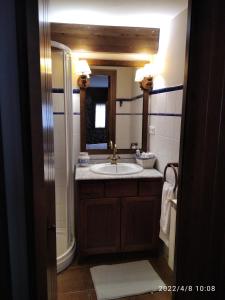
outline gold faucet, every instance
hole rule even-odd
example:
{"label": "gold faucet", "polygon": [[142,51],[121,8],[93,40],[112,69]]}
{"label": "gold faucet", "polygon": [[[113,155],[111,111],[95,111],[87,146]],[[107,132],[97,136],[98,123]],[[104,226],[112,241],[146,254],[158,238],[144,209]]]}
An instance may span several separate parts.
{"label": "gold faucet", "polygon": [[110,158],[111,164],[117,164],[117,160],[120,159],[120,156],[117,155],[117,147],[115,143],[114,146],[112,141],[110,141],[109,145],[111,150],[113,150],[113,152],[112,156],[108,157],[109,160]]}

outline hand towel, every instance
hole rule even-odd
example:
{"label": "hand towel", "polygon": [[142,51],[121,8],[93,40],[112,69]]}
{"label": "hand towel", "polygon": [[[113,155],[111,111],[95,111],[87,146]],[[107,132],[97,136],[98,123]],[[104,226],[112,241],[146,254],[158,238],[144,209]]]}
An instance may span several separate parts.
{"label": "hand towel", "polygon": [[175,197],[173,189],[174,189],[174,186],[171,184],[167,182],[164,182],[162,194],[161,210],[160,227],[160,228],[163,233],[163,234],[167,236],[169,233],[170,223],[170,219],[171,201]]}

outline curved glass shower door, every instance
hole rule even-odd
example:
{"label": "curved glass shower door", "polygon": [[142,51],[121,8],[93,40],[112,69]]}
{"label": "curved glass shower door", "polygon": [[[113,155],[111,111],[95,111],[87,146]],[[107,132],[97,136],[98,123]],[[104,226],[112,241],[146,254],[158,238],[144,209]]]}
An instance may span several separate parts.
{"label": "curved glass shower door", "polygon": [[57,271],[59,272],[66,268],[71,263],[73,259],[75,249],[74,226],[74,208],[73,185],[73,161],[72,157],[73,141],[73,136],[72,91],[72,61],[70,49],[63,45],[52,41],[52,92],[54,116],[54,143],[55,165],[55,187],[56,209],[56,231],[57,253]]}

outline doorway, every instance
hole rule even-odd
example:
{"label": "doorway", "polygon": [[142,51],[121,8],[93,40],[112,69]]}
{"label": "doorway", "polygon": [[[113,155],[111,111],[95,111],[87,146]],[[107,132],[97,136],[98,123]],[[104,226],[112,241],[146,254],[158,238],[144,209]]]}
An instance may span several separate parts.
{"label": "doorway", "polygon": [[[202,284],[203,288],[208,284],[212,286],[216,284],[216,292],[203,294],[206,299],[224,299],[224,293],[224,232],[224,203],[223,199],[224,191],[223,177],[224,163],[224,128],[222,120],[224,119],[224,98],[222,88],[224,84],[224,41],[221,37],[221,28],[224,28],[224,2],[219,0],[212,0],[193,2],[189,9],[193,17],[189,22],[188,35],[190,39],[186,73],[185,88],[185,108],[183,112],[185,119],[182,126],[182,158],[180,162],[180,189],[178,198],[182,200],[178,206],[179,213],[176,264],[176,283],[197,285]],[[19,249],[8,243],[11,261],[13,257],[18,264],[9,264],[11,275],[11,290],[13,294],[24,299],[31,299],[28,295],[32,295],[32,299],[47,299],[47,287],[50,287],[49,298],[54,297],[54,260],[47,261],[46,229],[54,233],[54,223],[52,218],[47,220],[52,222],[47,223],[46,202],[47,198],[51,200],[54,193],[52,184],[54,180],[50,177],[44,177],[43,168],[42,132],[45,137],[45,157],[47,164],[45,171],[55,169],[47,167],[52,161],[51,150],[47,145],[51,138],[51,125],[49,129],[41,121],[41,110],[40,99],[46,99],[48,89],[45,85],[49,80],[49,74],[48,63],[44,64],[43,74],[48,75],[42,77],[43,94],[38,93],[42,82],[35,75],[39,74],[38,36],[37,19],[37,3],[31,3],[20,2],[20,10],[17,10],[17,21],[13,22],[15,15],[10,15],[16,10],[15,3],[8,1],[4,6],[5,15],[0,19],[11,26],[1,26],[4,37],[2,45],[7,47],[0,47],[4,54],[0,56],[5,59],[7,52],[11,55],[7,66],[2,59],[1,67],[5,75],[16,74],[15,70],[19,71],[20,77],[23,81],[10,77],[12,81],[1,81],[1,86],[5,87],[7,82],[17,82],[20,91],[24,97],[18,92],[11,96],[16,89],[9,88],[6,98],[12,109],[16,106],[20,110],[9,110],[6,102],[1,100],[1,127],[4,165],[3,174],[4,182],[19,183],[25,174],[27,186],[26,193],[32,201],[32,207],[28,205],[31,201],[19,201],[25,198],[20,189],[16,197],[7,193],[15,189],[15,185],[5,185],[4,203],[6,203],[7,219],[8,226],[13,219],[16,224],[7,231],[7,242],[13,237],[21,246]],[[44,2],[40,1],[40,23],[41,43],[46,33],[42,17],[48,15]],[[18,153],[23,154],[25,168],[15,169],[19,166],[15,163],[13,169],[6,168],[6,164],[14,158],[18,163]],[[17,214],[18,218],[10,218],[9,213],[16,210],[10,210],[9,203],[18,204],[18,207],[29,214]],[[27,234],[29,238],[29,245],[22,241],[19,235],[15,235],[15,229]],[[190,294],[176,293],[174,299],[190,299]],[[21,119],[26,126],[18,134],[16,140],[12,138],[21,125]],[[45,120],[51,121],[51,110],[45,110]],[[19,272],[23,284],[18,286],[16,276]],[[191,295],[192,299],[196,299],[200,296],[195,289]],[[16,146],[6,149],[9,141],[14,141]],[[9,35],[16,44],[7,44]],[[18,56],[24,63],[20,68],[17,60]],[[15,174],[14,181],[7,181],[11,174]],[[51,265],[52,273],[48,271],[48,286],[46,270]],[[32,161],[27,158],[35,153],[37,154]],[[25,70],[24,65],[29,68],[29,77]],[[25,220],[28,228],[20,226]],[[29,123],[33,115],[36,121]],[[27,145],[26,149],[17,147],[22,145]],[[206,251],[202,251],[202,245],[206,245]],[[10,125],[7,129],[8,120],[12,120]],[[46,103],[46,108],[51,107],[50,103]],[[42,59],[47,55],[42,52]],[[27,253],[28,248],[30,255],[22,255]],[[15,100],[12,104],[9,99]],[[31,127],[32,134],[28,132]],[[190,220],[187,216],[193,216]],[[15,119],[11,116],[20,117]],[[27,262],[28,268],[24,267]],[[28,88],[27,82],[31,84]]]}
{"label": "doorway", "polygon": [[[71,47],[74,59],[79,61],[85,59],[90,65],[92,72],[90,80],[90,86],[85,89],[79,88],[75,82],[73,88],[77,93],[74,99],[74,121],[75,127],[74,142],[75,164],[80,150],[89,152],[92,161],[103,160],[99,152],[107,149],[89,149],[100,145],[108,149],[109,139],[109,134],[104,134],[104,139],[96,139],[96,130],[104,132],[108,120],[104,117],[103,128],[96,128],[96,109],[103,106],[107,112],[107,102],[98,94],[94,104],[88,100],[95,98],[92,85],[96,75],[105,75],[100,68],[110,69],[117,72],[116,87],[112,101],[115,106],[115,117],[116,135],[112,139],[120,149],[126,159],[130,159],[130,162],[135,162],[134,150],[131,146],[138,147],[146,146],[145,152],[152,152],[156,158],[156,168],[162,175],[169,164],[177,168],[179,160],[180,132],[182,116],[182,107],[187,26],[187,6],[179,10],[170,20],[164,21],[160,28],[120,27],[114,25],[117,31],[113,31],[109,24],[95,25],[70,24],[68,25],[56,23],[53,18],[51,28],[53,38]],[[148,254],[145,258],[153,264],[163,278],[167,278],[165,284],[172,286],[173,281],[175,234],[176,229],[175,222],[176,206],[169,202],[170,210],[174,209],[172,218],[166,215],[164,222],[168,224],[160,235],[159,260],[151,260],[153,254]],[[143,44],[143,33],[151,35],[151,50],[156,52],[155,65],[160,62],[161,64],[153,79],[153,90],[147,93],[147,107],[143,102],[140,85],[134,80],[136,69],[153,61],[152,55],[132,52]],[[84,263],[82,267],[77,259],[72,267],[58,276],[60,297],[67,297],[71,293],[76,296],[77,291],[73,284],[73,278],[79,277],[80,267],[85,278],[89,276],[87,285],[84,289],[85,296],[91,284],[89,269],[95,262]],[[164,179],[172,189],[173,194],[169,200],[176,200],[177,186],[176,177],[169,168],[165,175]],[[140,229],[133,239],[131,235],[126,239],[133,242],[129,249],[142,241],[147,250],[151,243],[148,239],[141,238]],[[139,208],[138,203],[131,202],[127,199],[128,212],[127,217],[132,216],[132,205],[141,210],[140,216],[144,219],[142,224],[146,224],[147,214],[143,208]],[[99,264],[107,263],[120,263],[130,261],[131,257],[124,256],[118,260],[109,257],[99,260]],[[77,231],[88,231],[87,224],[80,225],[76,219],[81,219],[86,212],[84,208],[84,212],[77,215],[75,219]],[[98,209],[93,207],[97,200],[93,200],[91,204],[87,201],[86,207],[91,219],[93,211]],[[100,53],[101,48],[94,43],[101,42],[104,37],[104,52]],[[87,233],[88,237],[92,238],[95,234],[90,229]],[[101,91],[105,82],[107,87],[108,82],[101,78]],[[171,297],[170,291],[163,292],[164,297]],[[133,29],[134,38],[133,45],[130,39]],[[65,284],[70,281],[71,286],[67,290]],[[149,212],[150,203],[144,203]],[[113,199],[117,208],[119,201]],[[146,122],[143,122],[143,113],[146,117]],[[77,245],[79,254],[79,241],[77,237]],[[93,245],[99,244],[93,238]],[[115,49],[115,45],[120,45],[120,49]],[[127,9],[124,18],[130,13]],[[113,126],[108,121],[109,129]],[[81,140],[81,148],[77,145]],[[126,45],[128,37],[130,44]],[[75,201],[77,202],[78,195],[76,194]],[[75,70],[73,74],[74,79],[76,75]],[[160,219],[157,224],[158,231]],[[139,228],[134,224],[133,228]],[[132,54],[135,59],[131,60]],[[92,46],[95,50],[90,50]],[[78,101],[80,94],[80,104]],[[92,284],[92,293],[94,293]]]}

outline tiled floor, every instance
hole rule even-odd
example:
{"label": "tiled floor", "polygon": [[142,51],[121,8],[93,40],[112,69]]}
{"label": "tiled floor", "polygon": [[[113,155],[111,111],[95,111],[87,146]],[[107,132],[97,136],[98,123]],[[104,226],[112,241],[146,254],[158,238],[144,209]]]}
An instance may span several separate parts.
{"label": "tiled floor", "polygon": [[[96,296],[89,268],[95,265],[125,262],[138,259],[125,258],[112,257],[106,257],[102,257],[89,258],[84,261],[80,261],[76,260],[68,269],[59,274],[57,279],[58,283],[58,300],[96,300]],[[163,280],[167,285],[171,285],[173,281],[172,277],[173,277],[172,273],[167,264],[164,258],[155,258],[149,260],[154,268]],[[171,300],[171,294],[168,292],[159,292],[152,294],[148,294],[142,295],[123,298],[123,300]]]}

